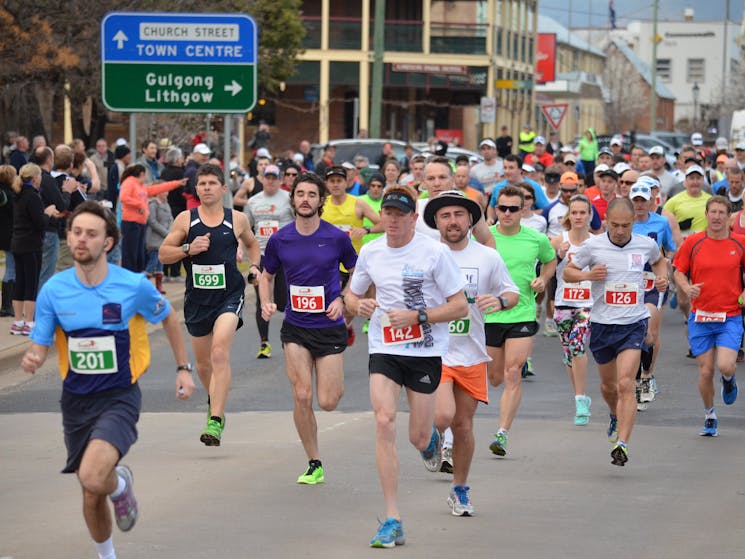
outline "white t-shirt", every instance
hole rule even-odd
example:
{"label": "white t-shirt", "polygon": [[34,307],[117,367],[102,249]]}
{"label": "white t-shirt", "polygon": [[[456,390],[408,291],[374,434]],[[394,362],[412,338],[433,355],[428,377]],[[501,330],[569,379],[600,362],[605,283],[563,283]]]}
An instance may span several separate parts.
{"label": "white t-shirt", "polygon": [[263,255],[269,238],[276,231],[296,219],[290,203],[289,195],[285,190],[280,190],[270,197],[263,191],[250,198],[244,210],[254,230],[255,236],[259,242],[261,254]]}
{"label": "white t-shirt", "polygon": [[548,235],[550,239],[561,234],[564,230],[562,223],[568,211],[568,206],[563,201],[559,201],[549,210],[548,219]]}
{"label": "white t-shirt", "polygon": [[564,306],[576,308],[589,308],[593,306],[592,291],[592,282],[589,281],[576,283],[571,283],[563,281],[563,272],[569,262],[573,260],[573,256],[582,245],[577,245],[571,244],[568,231],[562,231],[562,242],[570,242],[569,248],[563,259],[558,262],[556,271],[557,285],[554,302],[555,306]]}
{"label": "white t-shirt", "polygon": [[441,237],[438,229],[429,227],[424,220],[424,211],[429,200],[429,198],[422,198],[417,200],[417,210],[418,216],[415,228],[416,232],[420,233],[439,242]]}
{"label": "white t-shirt", "polygon": [[457,251],[450,251],[466,283],[465,292],[470,304],[469,315],[466,319],[455,320],[449,324],[451,340],[448,353],[443,359],[443,364],[450,366],[471,366],[491,360],[485,348],[484,318],[474,299],[476,295],[492,294],[499,296],[507,292],[519,293],[519,290],[512,279],[501,257],[494,249],[482,245],[471,239],[465,249]]}
{"label": "white t-shirt", "polygon": [[527,218],[522,215],[520,224],[535,230],[541,233],[546,234],[547,228],[547,224],[546,219],[542,215],[532,212]]}
{"label": "white t-shirt", "polygon": [[[388,246],[385,235],[363,246],[360,252],[350,286],[351,291],[361,297],[373,283],[376,287],[376,298],[379,305],[371,317],[368,336],[369,352],[414,357],[442,357],[447,353],[449,344],[448,323],[426,323],[421,326],[421,339],[417,341],[404,341],[409,337],[417,334],[415,326],[403,332],[384,331],[387,310],[402,309],[430,309],[444,304],[448,298],[464,288],[465,281],[447,246],[415,232],[411,241],[403,247],[393,248]],[[392,343],[386,343],[384,336],[392,336]]]}
{"label": "white t-shirt", "polygon": [[592,322],[604,324],[616,324],[625,325],[632,324],[650,316],[649,311],[644,304],[644,267],[646,263],[655,264],[661,256],[657,243],[649,237],[633,233],[630,240],[623,248],[610,242],[608,232],[589,238],[573,255],[573,265],[581,269],[599,264],[607,265],[607,275],[605,280],[592,282],[592,294],[594,302],[592,309]]}
{"label": "white t-shirt", "polygon": [[491,194],[494,187],[501,179],[503,172],[503,162],[501,158],[496,158],[491,165],[487,165],[484,161],[473,166],[470,171],[470,176],[480,181],[486,194]]}

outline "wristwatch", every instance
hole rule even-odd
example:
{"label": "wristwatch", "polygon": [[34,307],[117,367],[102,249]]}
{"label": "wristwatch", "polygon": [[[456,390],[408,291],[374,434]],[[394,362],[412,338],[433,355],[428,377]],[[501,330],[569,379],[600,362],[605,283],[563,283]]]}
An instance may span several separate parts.
{"label": "wristwatch", "polygon": [[193,371],[192,365],[189,363],[187,363],[182,365],[178,365],[177,370],[177,372],[186,371],[190,373]]}
{"label": "wristwatch", "polygon": [[509,304],[506,298],[502,296],[499,296],[497,297],[500,302],[501,306],[501,310],[507,310]]}
{"label": "wristwatch", "polygon": [[184,254],[188,255],[190,250],[190,243],[183,243],[181,247]]}
{"label": "wristwatch", "polygon": [[418,324],[424,324],[424,323],[428,322],[428,316],[425,310],[421,308],[418,312],[417,319]]}

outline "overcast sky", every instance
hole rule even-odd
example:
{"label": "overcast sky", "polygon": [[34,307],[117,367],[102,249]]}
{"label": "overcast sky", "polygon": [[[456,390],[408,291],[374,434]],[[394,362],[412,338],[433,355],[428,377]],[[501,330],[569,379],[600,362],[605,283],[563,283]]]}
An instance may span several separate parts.
{"label": "overcast sky", "polygon": [[[560,21],[564,26],[579,27],[606,27],[609,22],[608,0],[539,0],[539,12]],[[724,20],[727,0],[708,0],[704,3],[700,0],[658,0],[658,20],[678,21],[682,20],[683,10],[687,7],[693,7],[695,20],[703,21]],[[614,0],[616,15],[616,27],[624,27],[632,20],[651,20],[653,16],[653,0]],[[742,21],[743,0],[729,0],[730,8],[730,19],[737,22]]]}

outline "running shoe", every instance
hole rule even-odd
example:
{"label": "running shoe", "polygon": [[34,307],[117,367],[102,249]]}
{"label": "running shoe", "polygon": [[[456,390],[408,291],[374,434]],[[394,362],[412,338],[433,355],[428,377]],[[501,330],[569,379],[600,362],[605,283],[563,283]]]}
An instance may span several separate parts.
{"label": "running shoe", "polygon": [[356,338],[356,334],[354,329],[353,326],[348,326],[347,331],[348,336],[347,347],[351,347],[354,343]]}
{"label": "running shoe", "polygon": [[721,378],[722,388],[721,393],[723,402],[727,405],[731,405],[737,400],[738,390],[734,374],[730,380],[725,380],[723,376]]}
{"label": "running shoe", "polygon": [[23,322],[19,323],[13,322],[11,325],[10,330],[10,334],[13,335],[25,335],[23,334],[24,326],[25,326]]}
{"label": "running shoe", "polygon": [[440,470],[442,463],[442,457],[441,438],[439,432],[433,424],[430,442],[427,448],[419,453],[422,457],[426,469],[431,472],[437,472]]}
{"label": "running shoe", "polygon": [[21,333],[24,336],[30,336],[30,334],[33,328],[33,324],[28,323],[24,323]]}
{"label": "running shoe", "polygon": [[671,309],[676,309],[678,305],[677,294],[677,292],[673,292],[673,293],[669,300],[669,304]]}
{"label": "running shoe", "polygon": [[304,484],[313,485],[323,483],[325,480],[323,467],[320,462],[316,460],[312,460],[304,473],[298,477],[297,482],[299,484]]}
{"label": "running shoe", "polygon": [[618,444],[615,445],[611,452],[612,464],[618,466],[624,466],[628,460],[628,451],[626,445]]}
{"label": "running shoe", "polygon": [[368,334],[369,330],[369,327],[370,319],[366,319],[363,325],[362,329],[362,333],[364,334]]}
{"label": "running shoe", "polygon": [[381,548],[391,548],[397,545],[405,545],[405,538],[402,527],[401,521],[389,516],[384,523],[379,521],[379,527],[377,532],[370,542],[370,547]]}
{"label": "running shoe", "polygon": [[691,348],[689,346],[688,352],[686,356],[687,358],[692,359],[696,359],[696,357],[692,352]]}
{"label": "running shoe", "polygon": [[745,352],[743,349],[739,349],[738,352],[736,359],[736,362],[739,363],[745,361]]}
{"label": "running shoe", "polygon": [[617,421],[617,417],[610,414],[610,418],[609,425],[607,431],[608,440],[613,443],[617,442],[618,438]]}
{"label": "running shoe", "polygon": [[642,400],[642,390],[641,385],[635,385],[635,395],[637,411],[646,411],[648,408],[648,404]]}
{"label": "running shoe", "polygon": [[257,359],[267,359],[271,358],[272,354],[272,350],[271,345],[267,342],[262,342],[259,350],[256,356]]}
{"label": "running shoe", "polygon": [[533,365],[532,357],[528,357],[525,364],[525,376],[528,377],[535,376],[535,373]]}
{"label": "running shoe", "polygon": [[505,456],[507,452],[507,434],[502,432],[498,432],[495,436],[495,440],[490,444],[489,448],[494,455],[501,456]]}
{"label": "running shoe", "polygon": [[658,386],[656,379],[654,375],[653,375],[649,378],[650,382],[650,388],[652,392],[655,397],[659,393]]}
{"label": "running shoe", "polygon": [[640,401],[646,403],[651,402],[655,400],[655,395],[651,387],[651,378],[641,378],[640,395]]}
{"label": "running shoe", "polygon": [[443,447],[442,452],[442,456],[441,463],[440,472],[445,473],[452,474],[454,470],[453,469],[453,463],[452,448],[448,447]]}
{"label": "running shoe", "polygon": [[546,318],[544,324],[544,328],[543,332],[544,336],[550,337],[554,337],[558,336],[558,330],[555,321],[551,318]]}
{"label": "running shoe", "polygon": [[591,398],[587,396],[583,396],[579,398],[575,398],[575,413],[574,424],[577,426],[583,426],[588,424],[591,413],[590,414]]}
{"label": "running shoe", "polygon": [[221,442],[221,437],[225,424],[225,418],[210,417],[207,422],[207,425],[205,429],[202,433],[200,439],[206,446],[220,446]]}
{"label": "running shoe", "polygon": [[118,465],[115,469],[117,475],[123,478],[125,482],[125,490],[116,498],[112,498],[116,523],[119,529],[124,532],[131,530],[135,524],[138,516],[138,505],[133,490],[133,476],[131,471],[127,465]]}
{"label": "running shoe", "polygon": [[451,488],[447,501],[452,510],[452,514],[456,516],[472,516],[474,513],[474,508],[470,501],[469,495],[470,487],[462,485],[456,485]]}
{"label": "running shoe", "polygon": [[700,436],[717,437],[718,435],[718,420],[715,418],[706,418],[704,424],[703,428],[699,434]]}

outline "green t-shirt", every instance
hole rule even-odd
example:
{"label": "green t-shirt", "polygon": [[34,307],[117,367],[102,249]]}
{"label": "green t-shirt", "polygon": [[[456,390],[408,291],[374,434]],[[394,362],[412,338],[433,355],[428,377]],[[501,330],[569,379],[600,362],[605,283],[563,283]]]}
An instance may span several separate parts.
{"label": "green t-shirt", "polygon": [[696,198],[691,197],[687,191],[682,191],[668,200],[664,205],[664,209],[672,213],[679,223],[691,220],[691,224],[687,227],[681,226],[681,231],[685,234],[702,231],[706,229],[707,225],[705,214],[707,200],[712,196],[707,193],[702,191],[700,196]]}
{"label": "green t-shirt", "polygon": [[492,225],[490,229],[495,238],[497,249],[520,292],[518,304],[514,307],[506,311],[500,311],[485,315],[485,323],[514,323],[536,321],[535,293],[530,286],[531,281],[536,278],[536,261],[547,263],[554,259],[556,255],[547,236],[529,227],[522,226],[518,234],[507,236],[498,232],[497,225]]}
{"label": "green t-shirt", "polygon": [[[382,197],[377,200],[373,200],[367,193],[359,197],[362,200],[366,202],[379,214],[381,209]],[[373,240],[383,235],[383,233],[371,233],[364,235],[362,242],[363,245],[368,243]],[[371,227],[374,225],[367,217],[363,217],[363,227]]]}

